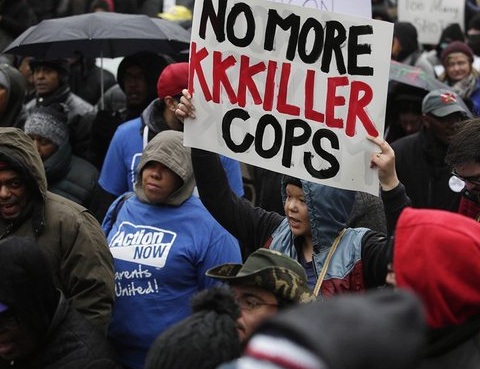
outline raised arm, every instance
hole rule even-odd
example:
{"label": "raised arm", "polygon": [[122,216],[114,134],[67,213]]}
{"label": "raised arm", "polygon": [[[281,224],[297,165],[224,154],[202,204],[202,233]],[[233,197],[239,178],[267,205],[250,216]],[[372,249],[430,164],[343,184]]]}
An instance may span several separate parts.
{"label": "raised arm", "polygon": [[[247,200],[238,196],[231,190],[223,167],[217,154],[198,149],[192,148],[192,159],[197,188],[202,202],[215,219],[227,230],[240,241],[243,247],[249,252],[263,246],[270,237],[273,231],[284,218],[279,214],[255,207]],[[191,102],[191,95],[186,89],[176,112],[177,117],[182,121],[187,117],[195,119],[194,108]],[[187,124],[195,124],[193,121]]]}
{"label": "raised arm", "polygon": [[370,166],[378,169],[378,176],[381,188],[381,196],[383,201],[387,223],[387,236],[392,236],[399,216],[402,210],[406,207],[411,206],[411,202],[407,195],[404,187],[397,177],[395,166],[395,155],[394,151],[388,143],[383,138],[369,136],[366,138],[378,146],[380,152],[373,153],[371,157]]}

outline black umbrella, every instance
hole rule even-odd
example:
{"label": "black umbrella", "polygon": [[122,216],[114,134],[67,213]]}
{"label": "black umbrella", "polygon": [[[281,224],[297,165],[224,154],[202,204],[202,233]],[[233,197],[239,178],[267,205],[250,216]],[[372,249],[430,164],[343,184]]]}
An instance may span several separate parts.
{"label": "black umbrella", "polygon": [[130,55],[142,51],[149,51],[162,54],[174,55],[188,50],[190,39],[190,33],[179,25],[171,21],[158,18],[151,18],[145,15],[104,12],[95,12],[73,16],[44,20],[38,24],[29,28],[4,49],[3,53],[30,56],[47,60],[72,57],[79,53],[87,57],[102,57],[101,89],[101,104],[103,109],[103,57],[113,58]]}
{"label": "black umbrella", "polygon": [[188,49],[190,40],[190,33],[174,22],[158,18],[150,18],[145,15],[112,13],[114,12],[96,12],[80,15],[44,20],[36,25],[29,28],[4,49],[3,53],[31,56],[44,59],[54,59],[70,57],[78,52],[85,56],[114,58],[129,55],[141,51],[148,51],[172,55]]}

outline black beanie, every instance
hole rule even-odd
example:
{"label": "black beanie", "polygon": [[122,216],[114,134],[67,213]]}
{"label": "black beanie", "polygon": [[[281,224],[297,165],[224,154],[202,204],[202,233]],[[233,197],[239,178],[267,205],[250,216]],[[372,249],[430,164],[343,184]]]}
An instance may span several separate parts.
{"label": "black beanie", "polygon": [[418,38],[418,34],[416,29],[414,25],[408,22],[396,22],[394,25],[394,30],[393,34],[394,38],[397,38],[401,46],[401,50],[397,58],[398,61],[402,61],[408,56],[419,49]]}
{"label": "black beanie", "polygon": [[222,363],[230,361],[240,356],[241,352],[241,345],[236,326],[236,320],[240,314],[232,291],[226,287],[213,287],[212,289],[199,292],[192,300],[193,314],[169,328],[156,338],[147,355],[145,369],[184,369],[188,368],[203,369],[214,369]]}
{"label": "black beanie", "polygon": [[42,66],[46,67],[51,68],[57,71],[59,75],[59,79],[62,85],[66,84],[68,82],[70,74],[70,68],[67,60],[65,59],[43,60],[45,59],[32,58],[29,63],[32,73],[37,68]]}

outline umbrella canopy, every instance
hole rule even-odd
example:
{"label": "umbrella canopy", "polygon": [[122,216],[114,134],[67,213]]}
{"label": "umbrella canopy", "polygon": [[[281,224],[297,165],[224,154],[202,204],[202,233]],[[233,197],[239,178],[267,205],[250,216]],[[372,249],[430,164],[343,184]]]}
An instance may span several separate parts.
{"label": "umbrella canopy", "polygon": [[38,24],[29,28],[4,49],[3,53],[7,53],[46,59],[54,59],[70,57],[78,52],[85,56],[114,58],[128,55],[141,51],[148,51],[173,55],[188,49],[190,40],[190,33],[180,26],[168,20],[151,18],[145,15],[116,13],[110,12],[95,12],[73,16],[44,20]]}
{"label": "umbrella canopy", "polygon": [[433,76],[430,75],[421,69],[410,65],[391,60],[390,65],[390,70],[389,79],[423,89],[427,91],[431,91],[437,89],[450,89],[449,86],[443,83]]}
{"label": "umbrella canopy", "polygon": [[[410,65],[391,60],[390,65],[390,70],[389,79],[425,90],[429,92],[434,90],[441,89],[451,90],[450,86],[440,81],[435,77],[430,75],[421,69]],[[473,117],[472,113],[464,103],[463,99],[459,99],[459,102],[468,113],[469,118]]]}

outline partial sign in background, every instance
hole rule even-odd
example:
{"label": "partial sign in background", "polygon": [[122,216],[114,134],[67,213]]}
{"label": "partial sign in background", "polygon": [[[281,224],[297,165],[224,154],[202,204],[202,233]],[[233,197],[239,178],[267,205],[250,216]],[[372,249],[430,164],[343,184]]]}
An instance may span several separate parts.
{"label": "partial sign in background", "polygon": [[204,0],[195,3],[190,56],[189,90],[193,91],[197,119],[185,124],[185,144],[219,153],[247,163],[308,180],[346,189],[361,190],[378,195],[378,180],[376,172],[369,167],[371,153],[378,149],[365,138],[368,133],[375,136],[383,134],[393,26],[389,23],[295,6],[257,0],[246,3],[235,1]]}
{"label": "partial sign in background", "polygon": [[397,0],[397,12],[398,20],[412,23],[416,27],[418,34],[419,42],[423,44],[429,44],[436,45],[439,41],[442,30],[451,23],[457,23],[464,29],[464,22],[465,0]]}
{"label": "partial sign in background", "polygon": [[337,12],[339,13],[370,18],[372,14],[371,0],[270,0],[278,3],[287,4],[297,5],[306,7],[313,8],[323,11]]}

